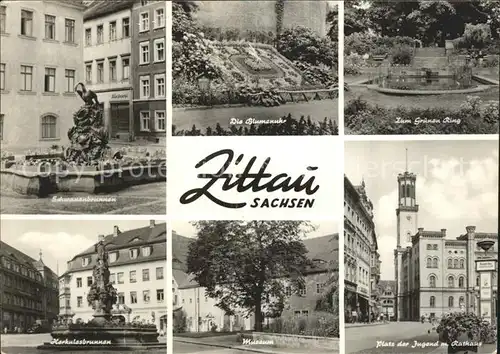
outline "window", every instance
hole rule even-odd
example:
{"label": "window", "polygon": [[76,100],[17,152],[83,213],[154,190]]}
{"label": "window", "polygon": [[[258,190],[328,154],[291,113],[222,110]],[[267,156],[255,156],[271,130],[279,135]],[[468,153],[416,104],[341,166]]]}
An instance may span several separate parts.
{"label": "window", "polygon": [[103,83],[104,81],[104,64],[102,61],[97,63],[97,82],[99,83]]}
{"label": "window", "polygon": [[163,302],[164,300],[164,290],[162,289],[158,289],[156,290],[157,298],[157,302]]}
{"label": "window", "polygon": [[130,36],[130,21],[128,17],[122,19],[122,38],[129,38]]}
{"label": "window", "polygon": [[123,272],[119,272],[118,274],[117,272],[117,283],[120,284],[124,284],[124,274]]}
{"label": "window", "polygon": [[433,244],[433,248],[431,249],[435,250],[438,250],[438,245],[437,244]]}
{"label": "window", "polygon": [[54,68],[45,68],[44,87],[44,92],[55,92],[55,79],[56,69]]}
{"label": "window", "polygon": [[116,274],[114,273],[110,273],[110,282],[111,284],[115,284],[116,282]]}
{"label": "window", "polygon": [[65,72],[66,88],[66,92],[74,92],[75,82],[75,70],[70,69],[66,69]]}
{"label": "window", "polygon": [[83,298],[80,296],[78,296],[77,299],[77,307],[80,308],[82,307],[83,302]]}
{"label": "window", "polygon": [[464,288],[464,277],[459,277],[458,284],[459,284],[459,288]]}
{"label": "window", "polygon": [[103,44],[103,35],[104,37],[103,30],[103,25],[98,25],[97,28],[97,44]]}
{"label": "window", "polygon": [[45,15],[45,39],[54,40],[55,40],[55,24],[56,26],[55,16],[49,15]]}
{"label": "window", "polygon": [[159,75],[155,75],[155,97],[159,98],[160,97],[165,97],[165,75],[163,74]]}
{"label": "window", "polygon": [[6,68],[6,64],[4,63],[0,63],[0,90],[5,90],[6,85],[5,84],[6,75],[5,72]]}
{"label": "window", "polygon": [[112,252],[110,253],[109,254],[109,262],[112,263],[116,262],[118,258],[118,252]]}
{"label": "window", "polygon": [[109,63],[109,78],[110,82],[114,82],[117,80],[116,65],[116,60],[110,60]]}
{"label": "window", "polygon": [[87,279],[87,287],[89,287],[93,284],[93,280],[92,276],[88,276]]}
{"label": "window", "polygon": [[464,259],[461,259],[460,262],[460,269],[464,269],[465,268],[465,264]]}
{"label": "window", "polygon": [[435,307],[435,298],[436,297],[432,296],[430,298],[430,307],[433,308]]}
{"label": "window", "polygon": [[325,284],[323,283],[317,283],[316,286],[316,292],[317,294],[321,294],[323,290]]}
{"label": "window", "polygon": [[21,35],[30,36],[34,35],[33,34],[33,12],[25,10],[21,10]]}
{"label": "window", "polygon": [[141,131],[149,131],[150,129],[150,112],[148,111],[141,111],[140,114],[140,119]]}
{"label": "window", "polygon": [[124,293],[118,293],[117,296],[118,300],[118,304],[124,304],[125,302]]}
{"label": "window", "polygon": [[163,7],[155,10],[155,28],[165,27],[165,15]]}
{"label": "window", "polygon": [[453,306],[454,308],[454,300],[453,296],[450,296],[448,299],[448,307],[452,308]]}
{"label": "window", "polygon": [[463,296],[462,295],[459,299],[459,307],[463,308],[462,307],[466,304],[464,304],[465,300]]}
{"label": "window", "polygon": [[145,303],[149,303],[150,301],[150,291],[148,290],[143,290],[143,302]]}
{"label": "window", "polygon": [[69,19],[65,19],[65,42],[72,43],[76,42],[75,41],[75,20]]}
{"label": "window", "polygon": [[162,38],[154,41],[155,50],[154,55],[155,55],[154,60],[156,62],[160,62],[165,60],[165,42],[164,38]]}
{"label": "window", "polygon": [[127,80],[129,79],[130,71],[130,58],[122,58],[122,80]]}
{"label": "window", "polygon": [[158,131],[165,131],[166,124],[165,115],[165,111],[155,111],[155,130]]}
{"label": "window", "polygon": [[141,76],[140,79],[140,98],[145,99],[149,98],[150,96],[150,80],[149,76]]}
{"label": "window", "polygon": [[139,24],[140,32],[148,31],[149,29],[149,13],[147,12],[145,12],[140,14],[140,22]]}
{"label": "window", "polygon": [[6,31],[6,6],[0,6],[0,33],[5,33]]}
{"label": "window", "polygon": [[146,246],[142,248],[142,255],[146,257],[151,255],[151,246]]}
{"label": "window", "polygon": [[454,280],[453,276],[449,276],[448,279],[448,286],[449,288],[453,288],[454,286]]}
{"label": "window", "polygon": [[85,31],[85,45],[87,46],[91,46],[92,44],[92,29],[90,28],[86,28]]}
{"label": "window", "polygon": [[427,266],[426,264],[427,268],[431,268],[432,266],[432,260],[431,258],[427,258]]}
{"label": "window", "polygon": [[306,288],[305,286],[301,285],[299,288],[299,295],[302,296],[306,296],[307,293]]}
{"label": "window", "polygon": [[139,253],[138,249],[134,248],[135,249],[130,249],[129,252],[130,258],[135,259],[138,257],[138,253]]}
{"label": "window", "polygon": [[130,291],[130,296],[131,304],[136,304],[137,302],[137,293],[136,291],[132,291],[131,293]]}
{"label": "window", "polygon": [[135,283],[137,281],[136,278],[136,271],[134,270],[129,272],[129,282],[131,283]]}
{"label": "window", "polygon": [[434,268],[438,268],[438,258],[434,258],[432,263],[432,267]]}
{"label": "window", "polygon": [[22,64],[21,69],[21,80],[22,78],[21,89],[23,91],[32,91],[33,66],[23,66]]}
{"label": "window", "polygon": [[163,273],[163,267],[157,267],[156,270],[156,279],[159,280],[164,278]]}
{"label": "window", "polygon": [[76,278],[76,280],[77,288],[81,288],[82,286],[82,278]]}
{"label": "window", "polygon": [[431,288],[435,288],[436,286],[436,277],[433,275],[431,275],[429,279],[430,286]]}
{"label": "window", "polygon": [[148,64],[149,62],[149,42],[144,42],[140,43],[140,64]]}
{"label": "window", "polygon": [[149,269],[143,269],[142,272],[142,280],[144,281],[148,281],[150,280],[149,273]]}
{"label": "window", "polygon": [[452,259],[448,259],[448,263],[447,261],[448,265],[448,268],[451,269],[452,267]]}
{"label": "window", "polygon": [[454,262],[453,267],[457,269],[459,268],[459,263],[458,259],[455,259]]}
{"label": "window", "polygon": [[87,63],[85,66],[85,79],[86,83],[91,83],[92,81],[92,63]]}
{"label": "window", "polygon": [[116,21],[113,21],[109,23],[109,41],[116,41],[117,37],[116,28]]}

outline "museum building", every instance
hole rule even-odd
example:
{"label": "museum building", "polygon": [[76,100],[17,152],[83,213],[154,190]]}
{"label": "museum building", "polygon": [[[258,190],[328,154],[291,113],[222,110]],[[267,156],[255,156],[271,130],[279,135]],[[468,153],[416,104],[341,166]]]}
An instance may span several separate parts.
{"label": "museum building", "polygon": [[[127,322],[138,321],[143,321],[156,324],[158,330],[166,331],[167,314],[165,281],[166,251],[166,223],[159,224],[151,220],[149,225],[141,228],[124,231],[115,226],[112,234],[103,237],[109,259],[110,280],[118,295],[118,303],[113,307],[112,314]],[[87,294],[93,282],[93,268],[96,264],[97,256],[95,245],[74,256],[67,264],[67,271],[59,277],[60,299],[61,306],[60,315],[73,320],[86,322],[92,319],[94,311],[87,301]]]}

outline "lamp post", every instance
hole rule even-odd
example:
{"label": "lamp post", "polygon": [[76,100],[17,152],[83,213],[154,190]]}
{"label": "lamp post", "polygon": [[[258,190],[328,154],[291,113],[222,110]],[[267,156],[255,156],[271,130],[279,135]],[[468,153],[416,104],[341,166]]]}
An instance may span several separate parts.
{"label": "lamp post", "polygon": [[492,302],[493,298],[492,294],[493,290],[492,285],[492,277],[493,273],[496,269],[496,262],[497,260],[488,256],[488,250],[494,245],[495,241],[491,240],[482,240],[477,243],[478,246],[485,251],[485,257],[476,261],[476,271],[480,274],[479,293],[479,315],[494,325],[495,318],[492,313]]}

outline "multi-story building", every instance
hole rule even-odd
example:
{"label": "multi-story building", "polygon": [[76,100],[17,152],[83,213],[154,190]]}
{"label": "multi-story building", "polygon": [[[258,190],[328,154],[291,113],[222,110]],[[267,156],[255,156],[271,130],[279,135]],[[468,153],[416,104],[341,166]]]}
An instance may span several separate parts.
{"label": "multi-story building", "polygon": [[380,256],[378,252],[377,238],[373,218],[373,205],[367,196],[364,180],[360,186],[354,186],[345,175],[344,180],[344,226],[345,284],[344,299],[346,320],[350,321],[354,319],[369,321],[371,315],[379,311],[376,301],[378,301],[377,297],[372,298],[372,294],[380,278]]}
{"label": "multi-story building", "polygon": [[133,105],[134,128],[136,138],[148,140],[157,143],[164,143],[166,135],[166,35],[165,27],[166,21],[166,1],[136,1],[132,9],[132,22],[135,27],[132,33],[132,47],[134,51],[132,58],[133,86],[134,90]]}
{"label": "multi-story building", "polygon": [[84,6],[76,0],[44,1],[1,1],[0,6],[0,39],[1,43],[0,82],[1,105],[0,112],[0,138],[2,147],[11,151],[31,149],[43,149],[58,145],[68,144],[67,132],[73,124],[73,114],[83,102],[74,94],[74,86],[81,78],[81,66],[83,55],[83,49],[80,36],[82,30]]}
{"label": "multi-story building", "polygon": [[384,316],[384,319],[388,320],[392,320],[395,315],[395,280],[381,280],[378,285],[380,306],[381,310],[380,309],[380,314]]}
{"label": "multi-story building", "polygon": [[[422,316],[435,318],[447,313],[461,311],[478,312],[479,290],[479,277],[475,269],[475,261],[485,256],[484,251],[477,245],[478,241],[486,239],[496,241],[489,254],[497,254],[498,246],[498,234],[476,232],[476,226],[466,226],[466,233],[454,238],[447,238],[446,228],[436,232],[425,230],[418,224],[418,206],[416,198],[416,175],[406,171],[398,175],[399,205],[396,210],[397,220],[397,248],[394,252],[396,277],[396,312],[397,320],[419,320]],[[493,299],[497,297],[497,287],[493,285]],[[497,302],[493,301],[493,313],[496,313],[495,306]],[[497,270],[492,283],[496,285]]]}
{"label": "multi-story building", "polygon": [[132,32],[136,27],[132,22],[132,12],[133,0],[108,2],[102,1],[90,3],[84,14],[84,29],[81,40],[84,44],[83,55],[84,61],[85,85],[96,93],[103,110],[104,123],[108,130],[111,139],[132,140],[134,135],[133,124],[133,117],[131,63],[131,54]]}
{"label": "multi-story building", "polygon": [[[109,257],[110,279],[118,294],[118,302],[113,309],[113,313],[123,317],[127,321],[146,321],[155,323],[158,329],[166,332],[166,317],[167,309],[165,299],[166,295],[165,280],[166,254],[166,224],[160,224],[156,225],[154,221],[150,221],[150,225],[145,227],[122,232],[115,225],[113,233],[103,237]],[[94,280],[92,272],[97,256],[95,245],[73,257],[67,264],[67,271],[59,278],[61,310],[59,315],[73,317],[74,322],[80,320],[85,322],[92,319],[93,311],[87,300],[87,294]]]}
{"label": "multi-story building", "polygon": [[[184,311],[187,318],[187,331],[196,332],[210,331],[214,327],[217,331],[228,330],[251,330],[254,326],[255,320],[254,316],[247,316],[247,310],[235,309],[234,314],[228,315],[223,310],[216,306],[217,300],[207,296],[204,288],[199,285],[187,271],[186,262],[188,246],[192,239],[177,234],[173,232],[172,236],[173,248],[172,260],[173,274],[173,305],[174,311]],[[332,273],[331,264],[338,259],[338,234],[308,239],[303,241],[308,251],[307,256],[314,264],[304,272],[304,286],[299,289],[297,294],[293,291],[291,286],[286,285],[288,279],[284,279],[287,299],[283,313],[306,315],[315,311],[318,300],[322,296],[324,287]],[[262,304],[264,310],[266,305]]]}
{"label": "multi-story building", "polygon": [[24,332],[37,321],[44,320],[50,323],[56,318],[59,310],[59,302],[57,276],[52,270],[43,263],[41,251],[39,260],[34,259],[0,240],[0,282],[1,286],[0,309],[0,326],[2,330],[13,331],[16,327]]}

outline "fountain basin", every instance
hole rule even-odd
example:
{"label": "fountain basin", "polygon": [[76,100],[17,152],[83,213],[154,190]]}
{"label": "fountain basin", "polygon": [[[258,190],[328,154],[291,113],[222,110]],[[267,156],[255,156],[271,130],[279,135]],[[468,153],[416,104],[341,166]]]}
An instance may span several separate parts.
{"label": "fountain basin", "polygon": [[16,165],[0,169],[0,180],[2,188],[23,195],[31,195],[39,197],[45,197],[60,192],[83,192],[91,194],[104,193],[120,190],[133,185],[162,181],[166,181],[166,161],[162,160],[149,164],[132,164],[128,166],[111,166],[110,168],[99,170],[92,166],[74,166],[66,169],[56,168],[52,170],[42,171],[36,166],[18,166]]}
{"label": "fountain basin", "polygon": [[115,350],[120,351],[159,348],[165,348],[165,344],[158,341],[158,333],[155,327],[144,328],[131,326],[84,326],[72,325],[67,328],[53,330],[51,334],[53,341],[37,347],[37,349],[41,349],[55,351],[63,351],[94,350],[98,351],[109,350]]}

